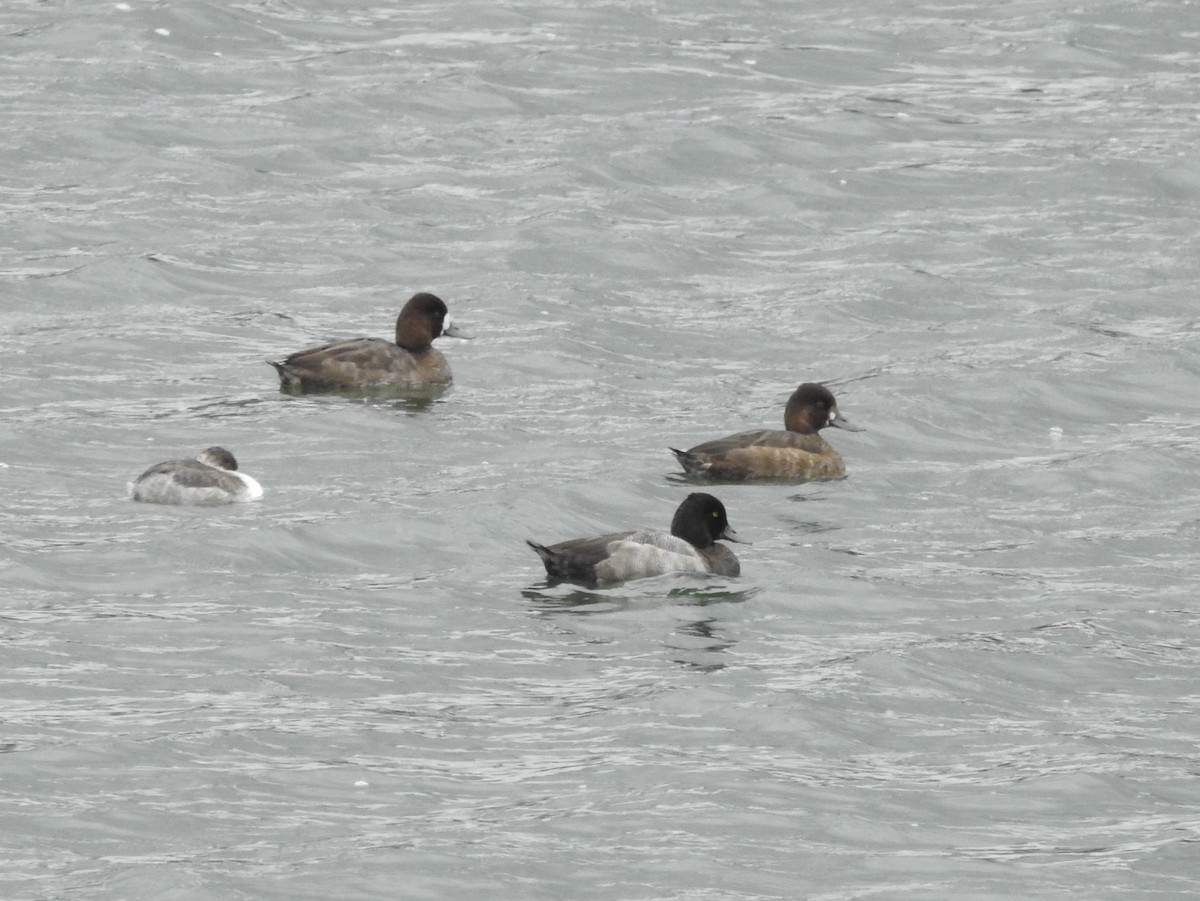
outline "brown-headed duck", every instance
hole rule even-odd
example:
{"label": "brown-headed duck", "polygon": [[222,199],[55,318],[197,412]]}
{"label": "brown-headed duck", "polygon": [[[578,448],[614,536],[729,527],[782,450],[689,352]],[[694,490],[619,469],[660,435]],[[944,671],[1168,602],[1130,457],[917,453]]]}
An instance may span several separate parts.
{"label": "brown-headed duck", "polygon": [[716,498],[706,493],[692,493],[677,507],[670,530],[646,529],[613,533],[595,537],[570,540],[548,546],[526,540],[541,558],[551,579],[601,585],[676,572],[707,573],[728,576],[739,576],[740,565],[736,556],[727,546],[714,544],[718,540],[739,541],[736,532],[730,527],[724,505]]}
{"label": "brown-headed duck", "polygon": [[281,362],[269,361],[280,374],[282,390],[293,393],[379,388],[383,387],[416,388],[449,384],[452,380],[451,370],[443,355],[432,347],[432,341],[443,335],[467,339],[474,337],[452,323],[445,303],[434,294],[416,293],[405,305],[397,318],[395,343],[377,338],[358,338],[331,343],[293,353]]}
{"label": "brown-headed duck", "polygon": [[787,402],[784,418],[785,430],[766,429],[744,432],[702,443],[686,451],[670,448],[687,473],[727,481],[768,478],[819,480],[839,478],[845,475],[844,462],[836,450],[820,436],[819,430],[828,426],[854,431],[862,430],[847,422],[838,409],[834,396],[825,386],[806,382],[796,389]]}
{"label": "brown-headed duck", "polygon": [[209,447],[193,459],[174,460],[156,464],[147,470],[130,485],[130,496],[137,501],[164,504],[213,506],[243,501],[252,501],[263,497],[263,489],[255,479],[237,470],[238,466],[233,454],[221,447]]}

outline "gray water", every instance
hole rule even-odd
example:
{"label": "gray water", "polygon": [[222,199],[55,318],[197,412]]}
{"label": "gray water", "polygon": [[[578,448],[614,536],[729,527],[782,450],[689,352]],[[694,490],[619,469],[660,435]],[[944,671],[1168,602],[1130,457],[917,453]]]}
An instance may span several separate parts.
{"label": "gray water", "polygon": [[[0,896],[9,899],[820,899],[1193,898],[1200,889],[1200,566],[1200,312],[1200,12],[1192,2],[611,3],[8,2],[0,10],[0,270],[2,554],[0,558]],[[523,538],[551,541],[628,526],[664,526],[687,490],[666,448],[776,423],[797,382],[825,379],[864,433],[833,432],[850,477],[829,484],[717,486],[743,545],[741,579],[654,579],[600,592],[550,586]],[[433,403],[281,395],[266,360],[336,336],[389,335],[400,303],[417,289],[438,292],[476,341],[441,340],[457,382]],[[147,466],[221,443],[268,492],[261,503],[213,511],[130,503],[124,485]]]}

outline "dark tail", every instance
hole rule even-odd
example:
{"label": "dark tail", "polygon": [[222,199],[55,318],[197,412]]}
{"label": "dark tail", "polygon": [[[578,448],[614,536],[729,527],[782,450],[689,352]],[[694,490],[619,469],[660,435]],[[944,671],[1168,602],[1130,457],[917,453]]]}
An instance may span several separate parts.
{"label": "dark tail", "polygon": [[554,557],[553,553],[545,546],[528,539],[526,539],[526,543],[537,553],[549,570]]}
{"label": "dark tail", "polygon": [[281,380],[281,388],[285,391],[293,392],[299,390],[302,386],[300,380],[286,363],[282,363],[268,360],[267,363],[275,368]]}
{"label": "dark tail", "polygon": [[548,575],[554,578],[563,579],[568,578],[568,567],[566,562],[548,547],[526,538],[526,543],[539,555]]}
{"label": "dark tail", "polygon": [[673,448],[668,448],[675,456],[680,464],[687,473],[705,473],[711,465],[698,457],[688,452]]}
{"label": "dark tail", "polygon": [[595,584],[595,573],[593,561],[572,559],[569,555],[562,555],[548,547],[526,539],[526,543],[539,555],[552,582],[564,581],[579,582],[586,584]]}

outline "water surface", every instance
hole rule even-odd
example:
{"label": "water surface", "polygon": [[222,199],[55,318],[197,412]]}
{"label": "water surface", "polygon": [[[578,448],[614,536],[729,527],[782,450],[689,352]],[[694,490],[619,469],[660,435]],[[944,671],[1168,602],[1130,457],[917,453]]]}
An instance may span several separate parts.
{"label": "water surface", "polygon": [[[459,898],[477,892],[518,899],[1191,898],[1199,886],[1196,762],[1200,624],[1195,608],[1198,420],[1196,17],[1191,4],[701,4],[432,4],[9,3],[0,19],[5,175],[0,181],[0,326],[6,390],[0,404],[3,747],[0,887],[5,898]],[[715,488],[743,537],[741,579],[656,579],[598,592],[549,586],[525,543],[667,522],[686,490],[667,448],[777,422],[796,383],[821,379],[865,432],[831,434],[851,473],[844,482]],[[437,292],[476,341],[441,341],[457,383],[433,402],[283,396],[266,360],[335,337],[390,334],[399,305],[417,289]],[[131,504],[124,484],[154,462],[225,444],[268,491],[262,503],[219,511]]]}

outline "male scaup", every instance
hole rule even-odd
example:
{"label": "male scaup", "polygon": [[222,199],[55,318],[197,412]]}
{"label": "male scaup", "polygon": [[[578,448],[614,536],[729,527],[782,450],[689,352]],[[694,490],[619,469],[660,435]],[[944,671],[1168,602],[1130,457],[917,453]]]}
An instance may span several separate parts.
{"label": "male scaup", "polygon": [[443,335],[468,339],[474,337],[453,324],[444,301],[431,293],[417,293],[405,305],[397,318],[395,343],[379,338],[358,338],[331,343],[296,352],[281,362],[268,361],[279,372],[282,390],[292,393],[387,387],[416,388],[449,384],[452,380],[450,366],[442,354],[432,347],[432,341]]}
{"label": "male scaup", "polygon": [[814,480],[834,479],[845,475],[845,466],[839,453],[819,435],[819,430],[828,426],[854,431],[862,430],[847,422],[838,410],[834,395],[821,384],[806,383],[799,386],[788,400],[784,418],[785,430],[764,429],[739,433],[700,444],[686,451],[670,448],[687,473],[706,476],[718,480],[741,480],[761,478],[784,478]]}
{"label": "male scaup", "polygon": [[736,556],[728,547],[715,544],[715,540],[739,541],[736,533],[729,525],[725,508],[717,498],[705,493],[692,493],[683,501],[675,512],[670,531],[650,529],[612,533],[595,537],[570,540],[548,546],[526,540],[542,559],[548,575],[554,579],[599,585],[677,572],[711,573],[728,576],[739,576],[740,565]]}
{"label": "male scaup", "polygon": [[221,447],[209,447],[194,459],[176,460],[159,463],[145,471],[130,487],[130,494],[133,500],[152,503],[209,506],[256,500],[263,496],[263,488],[254,478],[237,471],[237,463],[232,453]]}

